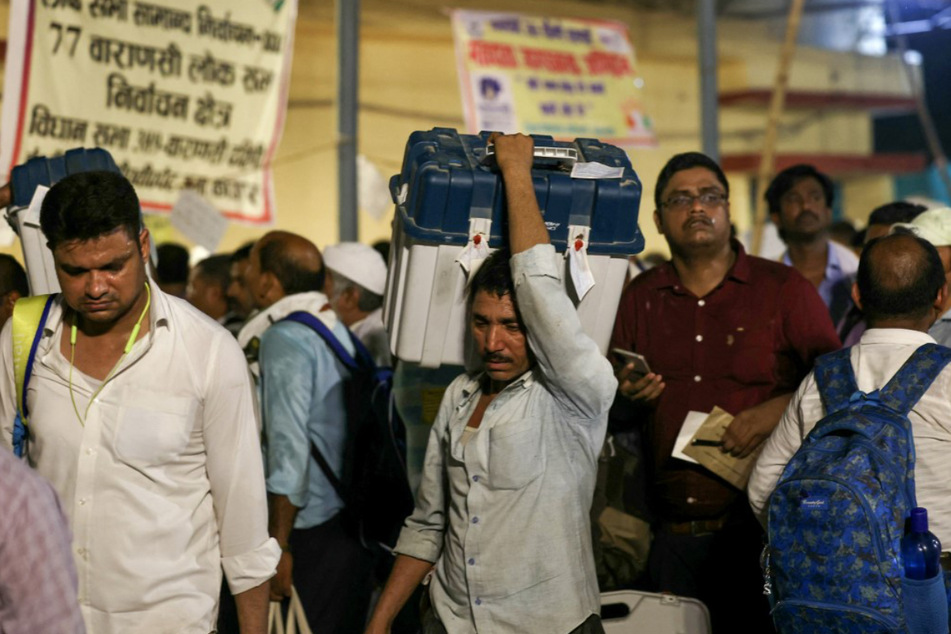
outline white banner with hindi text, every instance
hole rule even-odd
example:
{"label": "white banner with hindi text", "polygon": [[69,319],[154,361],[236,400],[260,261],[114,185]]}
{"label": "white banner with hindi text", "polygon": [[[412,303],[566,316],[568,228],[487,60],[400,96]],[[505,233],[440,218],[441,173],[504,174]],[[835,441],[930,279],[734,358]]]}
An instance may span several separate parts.
{"label": "white banner with hindi text", "polygon": [[75,147],[100,147],[109,151],[126,177],[133,183],[145,211],[169,213],[182,190],[194,190],[230,219],[269,224],[274,218],[274,198],[269,167],[280,139],[286,107],[297,0],[207,0],[197,3],[186,0],[11,0],[0,143],[0,165],[5,172],[35,156],[53,157]]}

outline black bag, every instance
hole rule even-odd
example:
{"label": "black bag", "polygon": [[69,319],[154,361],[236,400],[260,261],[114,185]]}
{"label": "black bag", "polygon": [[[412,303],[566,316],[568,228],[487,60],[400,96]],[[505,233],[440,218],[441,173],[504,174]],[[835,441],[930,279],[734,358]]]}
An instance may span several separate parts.
{"label": "black bag", "polygon": [[350,374],[345,383],[347,430],[342,476],[338,478],[312,441],[311,453],[345,504],[344,516],[364,546],[377,554],[381,551],[392,552],[404,521],[413,510],[414,500],[409,486],[405,458],[405,430],[396,410],[391,393],[393,372],[391,368],[376,366],[370,353],[358,338],[348,331],[356,353],[355,357],[350,355],[326,325],[312,314],[298,311],[290,314],[284,319],[306,325],[319,334]]}

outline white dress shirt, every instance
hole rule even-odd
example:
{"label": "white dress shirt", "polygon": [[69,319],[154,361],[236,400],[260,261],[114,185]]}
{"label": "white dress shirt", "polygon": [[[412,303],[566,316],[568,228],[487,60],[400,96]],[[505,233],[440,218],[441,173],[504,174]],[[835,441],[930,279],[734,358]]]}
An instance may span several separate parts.
{"label": "white dress shirt", "polygon": [[[916,453],[915,472],[917,503],[928,510],[929,528],[941,541],[944,550],[951,548],[951,443],[951,363],[934,381],[929,389],[909,413]],[[769,499],[785,467],[808,433],[825,414],[813,373],[810,373],[800,386],[758,459],[748,485],[749,499],[755,513],[765,525]],[[867,330],[851,352],[851,360],[858,388],[867,393],[884,386],[918,347],[935,341],[928,334],[911,330],[889,328]]]}
{"label": "white dress shirt", "polygon": [[[90,634],[207,634],[214,629],[223,567],[234,594],[261,584],[273,575],[281,550],[268,536],[266,498],[254,400],[249,373],[240,348],[226,330],[182,300],[165,295],[153,283],[149,333],[137,341],[88,408],[89,401],[100,384],[74,369],[59,349],[64,327],[62,298],[53,304],[37,354],[27,396],[30,412],[29,462],[55,486],[73,530],[73,552],[78,571],[80,608]],[[10,446],[15,407],[10,324],[0,336],[0,391],[2,444]],[[79,412],[87,412],[82,425],[71,402],[71,391]]]}

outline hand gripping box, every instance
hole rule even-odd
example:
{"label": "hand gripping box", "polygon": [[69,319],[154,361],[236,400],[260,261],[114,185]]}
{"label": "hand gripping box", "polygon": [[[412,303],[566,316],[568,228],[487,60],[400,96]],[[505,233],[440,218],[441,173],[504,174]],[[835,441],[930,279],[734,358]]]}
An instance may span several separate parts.
{"label": "hand gripping box", "polygon": [[[502,177],[495,167],[491,147],[487,147],[488,131],[475,135],[458,134],[454,129],[438,128],[409,135],[401,172],[389,181],[396,208],[383,316],[395,357],[431,368],[444,364],[467,365],[465,298],[467,281],[487,254],[508,242]],[[590,138],[558,143],[548,136],[535,136],[536,158],[533,173],[536,196],[556,251],[566,255],[563,278],[586,331],[606,353],[628,265],[628,257],[643,250],[644,240],[637,223],[641,185],[624,151]]]}

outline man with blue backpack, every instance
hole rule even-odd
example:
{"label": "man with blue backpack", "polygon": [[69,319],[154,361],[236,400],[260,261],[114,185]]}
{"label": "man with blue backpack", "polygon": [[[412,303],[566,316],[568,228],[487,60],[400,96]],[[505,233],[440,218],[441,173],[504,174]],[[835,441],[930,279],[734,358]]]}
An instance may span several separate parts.
{"label": "man with blue backpack", "polygon": [[[373,431],[374,414],[362,405],[374,401],[373,390],[381,384],[370,355],[335,314],[324,291],[326,276],[322,255],[314,244],[302,236],[275,230],[262,237],[252,248],[244,280],[259,312],[242,330],[242,339],[255,334],[258,355],[269,508],[269,530],[283,549],[276,576],[271,580],[271,598],[276,601],[292,595],[292,586],[297,592],[311,629],[315,632],[357,632],[363,627],[370,594],[375,541],[387,539],[374,531],[381,527],[366,515],[381,505],[366,502],[369,491],[361,459],[382,444],[364,434]],[[394,475],[378,485],[398,487],[392,497],[405,493],[405,513],[394,522],[394,533],[413,505],[404,473],[389,471]]]}
{"label": "man with blue backpack", "polygon": [[751,506],[769,531],[767,581],[776,602],[772,615],[779,631],[904,631],[905,616],[901,606],[902,570],[899,545],[911,507],[927,507],[933,531],[945,545],[951,544],[951,417],[948,410],[951,397],[951,351],[936,344],[926,332],[941,311],[947,292],[944,270],[934,246],[911,234],[895,234],[871,241],[862,255],[852,296],[866,316],[869,326],[857,345],[822,357],[798,390],[760,456],[748,485]]}

